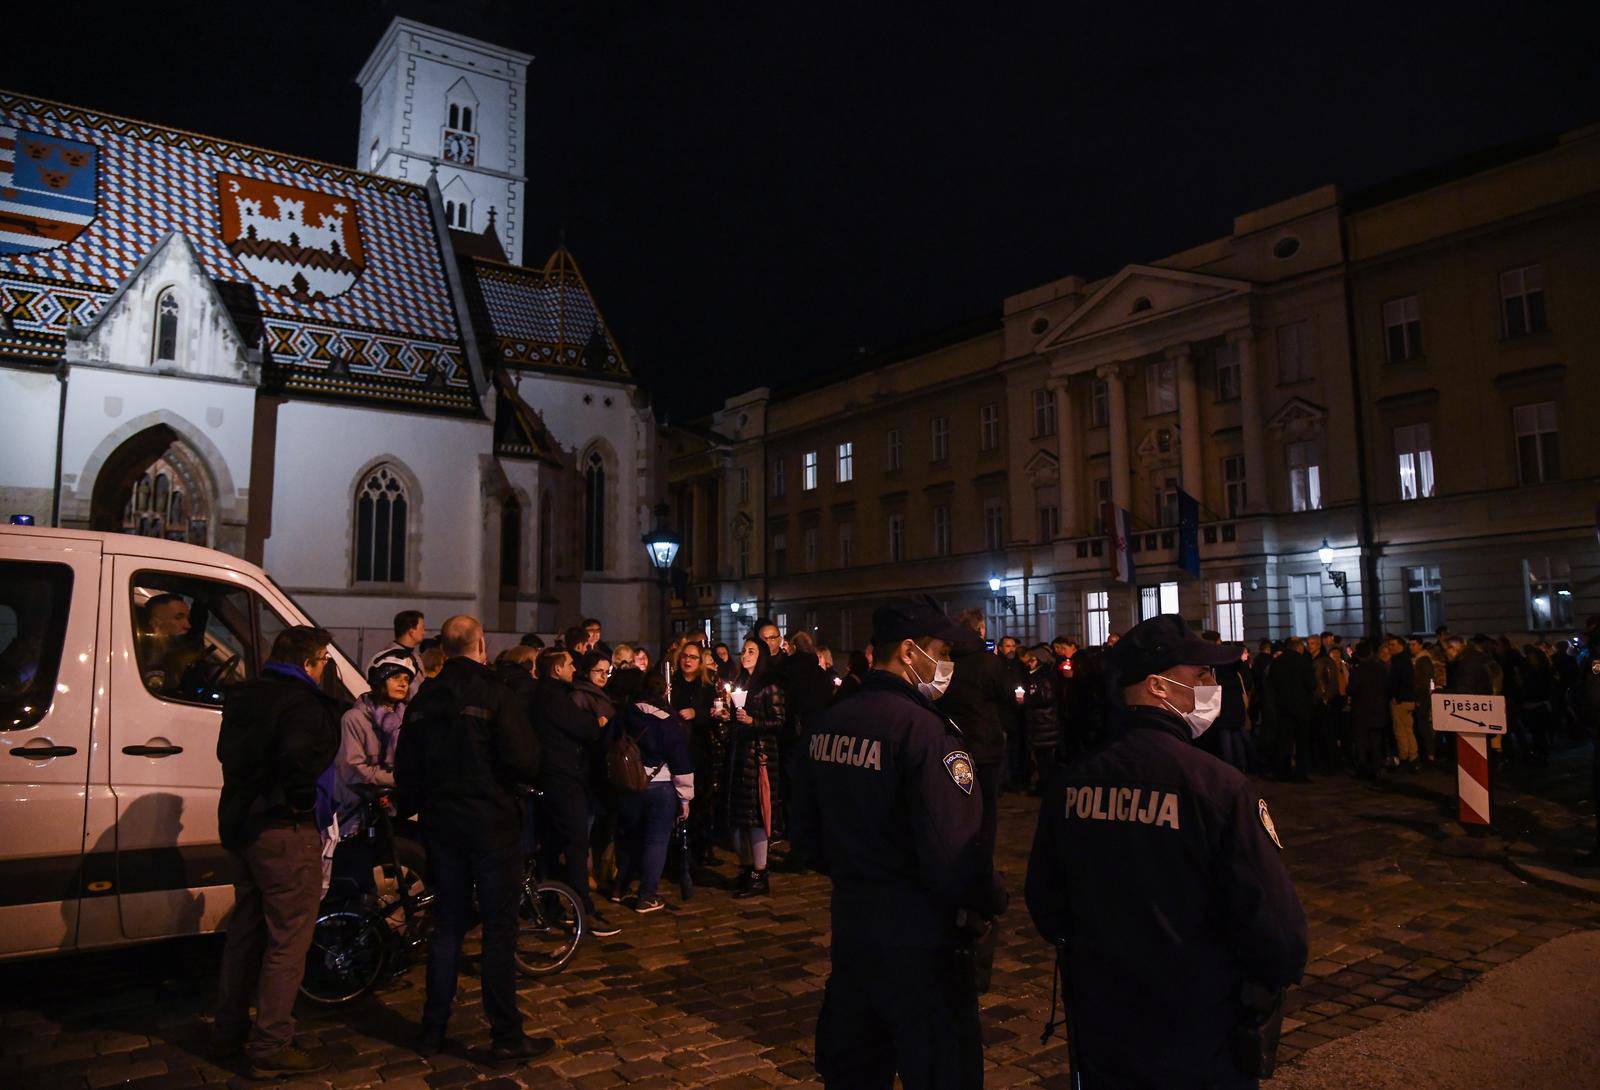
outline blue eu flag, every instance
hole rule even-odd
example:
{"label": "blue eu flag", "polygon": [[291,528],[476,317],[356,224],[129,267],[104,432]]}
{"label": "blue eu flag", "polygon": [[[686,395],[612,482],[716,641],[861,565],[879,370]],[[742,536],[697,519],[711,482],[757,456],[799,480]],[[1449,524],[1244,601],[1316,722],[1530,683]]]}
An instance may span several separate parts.
{"label": "blue eu flag", "polygon": [[1178,563],[1180,568],[1192,576],[1199,576],[1199,502],[1186,492],[1179,490],[1178,495]]}

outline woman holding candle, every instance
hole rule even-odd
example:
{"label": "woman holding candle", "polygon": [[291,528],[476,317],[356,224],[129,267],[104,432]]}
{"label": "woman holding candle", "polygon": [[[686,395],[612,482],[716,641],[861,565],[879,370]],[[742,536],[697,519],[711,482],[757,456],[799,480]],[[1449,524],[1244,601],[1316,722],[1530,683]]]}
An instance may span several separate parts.
{"label": "woman holding candle", "polygon": [[778,771],[778,736],[787,718],[785,702],[766,646],[752,634],[742,644],[739,673],[729,694],[733,717],[730,722],[728,774],[724,786],[723,815],[742,864],[734,897],[743,898],[769,893],[767,846],[774,832],[781,832],[782,801]]}

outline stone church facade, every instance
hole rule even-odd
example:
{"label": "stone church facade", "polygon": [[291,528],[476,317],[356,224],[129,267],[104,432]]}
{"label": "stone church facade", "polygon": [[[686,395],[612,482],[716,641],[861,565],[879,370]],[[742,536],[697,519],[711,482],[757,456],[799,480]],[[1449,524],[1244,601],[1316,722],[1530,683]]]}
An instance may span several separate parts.
{"label": "stone church facade", "polygon": [[434,624],[449,613],[474,612],[494,631],[551,630],[595,614],[619,637],[653,633],[651,573],[639,542],[654,493],[655,420],[574,259],[565,249],[523,266],[525,55],[396,19],[364,69],[358,170],[0,91],[0,510],[45,524],[152,534],[215,547],[260,563],[321,622],[337,629],[382,629],[397,609],[421,608]]}

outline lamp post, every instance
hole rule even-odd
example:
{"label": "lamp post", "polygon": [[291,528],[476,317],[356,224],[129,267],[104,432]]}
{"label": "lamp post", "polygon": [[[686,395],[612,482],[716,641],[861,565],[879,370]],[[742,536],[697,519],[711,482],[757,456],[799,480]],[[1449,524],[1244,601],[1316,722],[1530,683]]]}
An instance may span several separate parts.
{"label": "lamp post", "polygon": [[641,537],[650,561],[657,573],[660,598],[660,639],[658,654],[664,657],[668,643],[669,620],[668,615],[668,592],[670,573],[680,546],[680,538],[665,527],[668,506],[661,504],[656,507],[657,527]]}
{"label": "lamp post", "polygon": [[1342,570],[1337,571],[1331,570],[1335,555],[1334,551],[1325,536],[1318,550],[1318,558],[1335,587],[1341,591],[1345,590],[1347,582],[1347,574]]}

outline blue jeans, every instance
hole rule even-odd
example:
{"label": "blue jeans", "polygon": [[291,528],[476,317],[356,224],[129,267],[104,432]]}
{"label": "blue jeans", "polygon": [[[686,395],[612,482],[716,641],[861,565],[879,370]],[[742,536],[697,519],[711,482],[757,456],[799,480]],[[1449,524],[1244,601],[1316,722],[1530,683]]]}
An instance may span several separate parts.
{"label": "blue jeans", "polygon": [[618,794],[618,801],[622,831],[619,841],[617,887],[619,893],[626,889],[637,876],[639,882],[639,897],[644,900],[655,896],[665,863],[670,835],[675,824],[679,807],[677,792],[671,781],[652,782],[643,792]]}
{"label": "blue jeans", "polygon": [[472,895],[475,888],[483,929],[481,982],[484,1011],[495,1043],[515,1041],[523,1034],[523,1017],[517,1005],[514,956],[522,867],[519,845],[486,851],[457,844],[445,839],[425,838],[430,876],[436,896],[434,911],[435,930],[429,946],[422,1022],[425,1031],[443,1033],[456,992],[462,941],[474,924]]}

